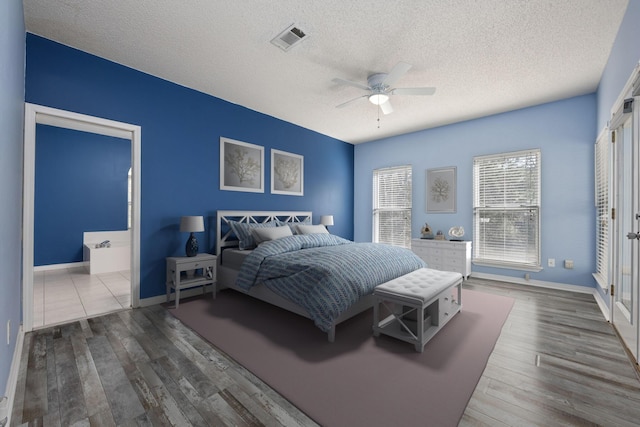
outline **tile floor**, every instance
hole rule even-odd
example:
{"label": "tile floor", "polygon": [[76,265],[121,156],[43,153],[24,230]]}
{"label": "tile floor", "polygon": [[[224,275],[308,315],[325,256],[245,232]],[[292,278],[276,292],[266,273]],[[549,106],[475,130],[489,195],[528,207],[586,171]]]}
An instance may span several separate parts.
{"label": "tile floor", "polygon": [[129,308],[131,303],[130,286],[130,271],[125,271],[91,275],[82,267],[73,267],[64,269],[41,271],[34,272],[34,328],[48,326],[124,309]]}

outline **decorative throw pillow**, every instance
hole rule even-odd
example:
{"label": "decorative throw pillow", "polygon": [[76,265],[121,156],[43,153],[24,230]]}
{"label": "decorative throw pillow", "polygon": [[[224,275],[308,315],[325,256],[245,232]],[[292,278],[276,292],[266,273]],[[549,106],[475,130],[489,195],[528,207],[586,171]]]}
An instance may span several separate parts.
{"label": "decorative throw pillow", "polygon": [[247,249],[251,249],[255,248],[256,244],[252,235],[251,230],[254,228],[277,227],[277,222],[271,221],[264,223],[243,223],[235,221],[229,221],[229,224],[235,235],[238,239],[239,243],[238,245],[241,250]]}
{"label": "decorative throw pillow", "polygon": [[264,242],[278,239],[284,237],[291,236],[293,235],[289,227],[264,227],[262,228],[254,228],[253,227],[251,231],[255,242],[258,245]]}
{"label": "decorative throw pillow", "polygon": [[300,225],[311,225],[311,219],[307,217],[305,220],[298,222],[286,222],[280,221],[280,225],[282,226],[287,225],[290,229],[293,235],[294,234],[300,234],[297,230],[297,226]]}
{"label": "decorative throw pillow", "polygon": [[297,233],[302,235],[307,234],[329,234],[328,230],[327,229],[324,225],[319,224],[317,225],[297,225]]}

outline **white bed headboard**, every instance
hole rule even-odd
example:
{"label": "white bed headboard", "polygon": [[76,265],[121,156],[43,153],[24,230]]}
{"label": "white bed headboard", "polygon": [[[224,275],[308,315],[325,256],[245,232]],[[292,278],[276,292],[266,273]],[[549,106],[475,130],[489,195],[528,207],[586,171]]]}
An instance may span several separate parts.
{"label": "white bed headboard", "polygon": [[262,223],[274,220],[276,219],[283,222],[303,222],[312,220],[312,212],[304,211],[242,211],[221,210],[217,211],[216,232],[216,254],[220,256],[222,248],[229,247],[234,247],[238,245],[238,241],[229,225],[229,221],[234,221],[246,223]]}

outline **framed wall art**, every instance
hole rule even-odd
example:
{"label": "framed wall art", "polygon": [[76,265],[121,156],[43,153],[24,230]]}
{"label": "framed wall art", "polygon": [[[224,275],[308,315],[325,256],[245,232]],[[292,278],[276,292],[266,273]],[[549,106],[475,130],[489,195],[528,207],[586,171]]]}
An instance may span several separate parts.
{"label": "framed wall art", "polygon": [[428,169],[426,172],[426,213],[456,213],[456,167],[446,167],[448,168]]}
{"label": "framed wall art", "polygon": [[220,140],[220,189],[225,190],[264,193],[264,147],[252,144],[221,137]]}
{"label": "framed wall art", "polygon": [[271,151],[271,193],[276,194],[303,196],[304,190],[304,156],[273,149]]}

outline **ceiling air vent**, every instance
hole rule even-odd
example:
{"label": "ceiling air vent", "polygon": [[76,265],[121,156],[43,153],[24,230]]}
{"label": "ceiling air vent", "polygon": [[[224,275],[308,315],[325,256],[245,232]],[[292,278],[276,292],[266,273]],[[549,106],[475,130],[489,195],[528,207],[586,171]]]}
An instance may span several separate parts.
{"label": "ceiling air vent", "polygon": [[298,44],[306,37],[309,37],[305,33],[294,24],[289,27],[273,39],[270,42],[285,51],[289,50],[293,47]]}

